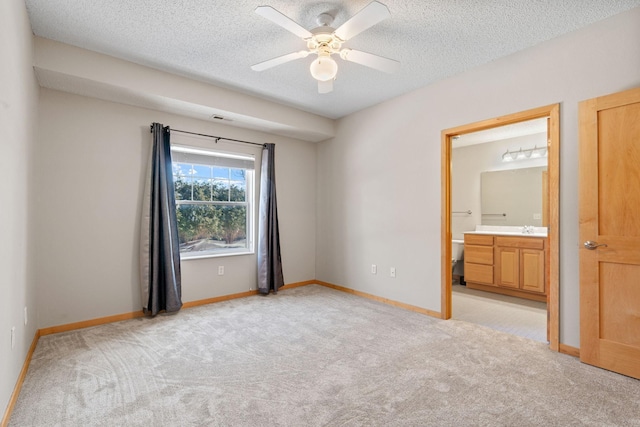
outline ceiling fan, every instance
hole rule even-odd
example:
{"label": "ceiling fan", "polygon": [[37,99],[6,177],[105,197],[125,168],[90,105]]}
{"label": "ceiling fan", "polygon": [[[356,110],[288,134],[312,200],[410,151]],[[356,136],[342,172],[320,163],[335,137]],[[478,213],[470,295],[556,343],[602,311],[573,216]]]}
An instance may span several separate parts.
{"label": "ceiling fan", "polygon": [[377,1],[373,1],[343,24],[337,30],[331,27],[334,17],[328,13],[324,13],[318,16],[317,21],[320,26],[310,31],[304,28],[277,10],[269,6],[260,6],[256,8],[255,12],[281,26],[306,41],[307,49],[277,57],[251,66],[254,71],[262,71],[287,62],[297,59],[305,58],[311,54],[316,54],[317,58],[311,63],[310,68],[311,75],[318,81],[318,93],[331,93],[338,68],[337,64],[330,56],[334,54],[339,55],[341,59],[356,63],[388,73],[393,73],[399,68],[400,62],[365,52],[342,47],[343,43],[374,25],[391,16],[387,6]]}

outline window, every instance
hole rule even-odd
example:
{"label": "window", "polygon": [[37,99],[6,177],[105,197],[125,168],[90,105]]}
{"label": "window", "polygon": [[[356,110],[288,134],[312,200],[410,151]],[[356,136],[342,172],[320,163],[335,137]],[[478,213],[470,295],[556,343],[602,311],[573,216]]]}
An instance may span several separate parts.
{"label": "window", "polygon": [[181,257],[188,258],[226,254],[253,252],[253,210],[254,158],[249,156],[207,151],[174,145],[172,149],[173,175],[176,203],[176,209]]}

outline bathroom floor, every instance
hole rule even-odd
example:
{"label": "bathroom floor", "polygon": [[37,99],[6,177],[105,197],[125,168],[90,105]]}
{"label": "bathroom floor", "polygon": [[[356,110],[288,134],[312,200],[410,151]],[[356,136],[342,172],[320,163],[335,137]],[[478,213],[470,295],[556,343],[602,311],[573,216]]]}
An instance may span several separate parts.
{"label": "bathroom floor", "polygon": [[486,326],[494,329],[542,342],[547,342],[546,336],[547,332],[547,310],[546,303],[534,301],[476,290],[454,283],[452,287],[452,318]]}

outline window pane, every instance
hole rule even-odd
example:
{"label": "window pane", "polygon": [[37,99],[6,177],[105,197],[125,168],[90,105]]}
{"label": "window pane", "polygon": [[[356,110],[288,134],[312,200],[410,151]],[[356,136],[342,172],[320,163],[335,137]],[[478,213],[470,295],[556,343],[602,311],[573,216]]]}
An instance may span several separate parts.
{"label": "window pane", "polygon": [[193,177],[193,201],[211,201],[212,190],[211,189],[212,182],[208,179],[202,179],[198,177]]}
{"label": "window pane", "polygon": [[175,196],[176,200],[191,200],[191,178],[182,176],[178,176],[174,175],[174,182]]}
{"label": "window pane", "polygon": [[217,209],[220,219],[220,229],[221,233],[218,237],[225,242],[226,247],[232,247],[236,248],[240,247],[245,248],[247,247],[246,235],[246,206],[218,206]]}
{"label": "window pane", "polygon": [[187,205],[183,204],[177,206],[178,229],[181,253],[206,252],[229,249],[240,249],[248,247],[246,235],[246,206]]}
{"label": "window pane", "polygon": [[211,169],[213,169],[209,166],[195,165],[193,165],[193,171],[194,171],[193,175],[199,178],[211,178]]}
{"label": "window pane", "polygon": [[196,171],[193,167],[193,165],[187,165],[188,167],[186,171],[187,176],[192,176],[196,175]]}
{"label": "window pane", "polygon": [[230,179],[236,181],[245,181],[246,179],[246,171],[243,169],[233,169],[233,167],[230,171]]}
{"label": "window pane", "polygon": [[242,202],[246,201],[246,182],[231,182],[230,191],[230,201]]}
{"label": "window pane", "polygon": [[173,163],[173,172],[174,176],[186,177],[187,173],[191,166],[189,165],[178,163]]}
{"label": "window pane", "polygon": [[222,180],[213,180],[213,191],[212,196],[214,201],[229,201],[229,182]]}
{"label": "window pane", "polygon": [[176,213],[181,252],[186,252],[202,250],[201,248],[211,237],[212,233],[218,226],[218,222],[215,211],[215,207],[210,205],[183,205],[177,205]]}
{"label": "window pane", "polygon": [[213,178],[229,179],[229,168],[227,168],[213,167]]}

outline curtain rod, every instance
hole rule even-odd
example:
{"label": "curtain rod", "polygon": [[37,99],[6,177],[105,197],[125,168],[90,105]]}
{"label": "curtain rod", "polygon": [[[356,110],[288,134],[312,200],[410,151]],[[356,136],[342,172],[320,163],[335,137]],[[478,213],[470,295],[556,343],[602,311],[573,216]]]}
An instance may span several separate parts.
{"label": "curtain rod", "polygon": [[[240,140],[222,137],[217,136],[213,135],[199,133],[187,131],[172,128],[168,127],[170,131],[188,134],[206,137],[213,138],[216,140],[216,144],[220,140],[222,140],[241,143],[254,145],[263,147],[267,144],[262,144],[249,141]],[[150,127],[150,131],[152,131],[153,123]]]}

